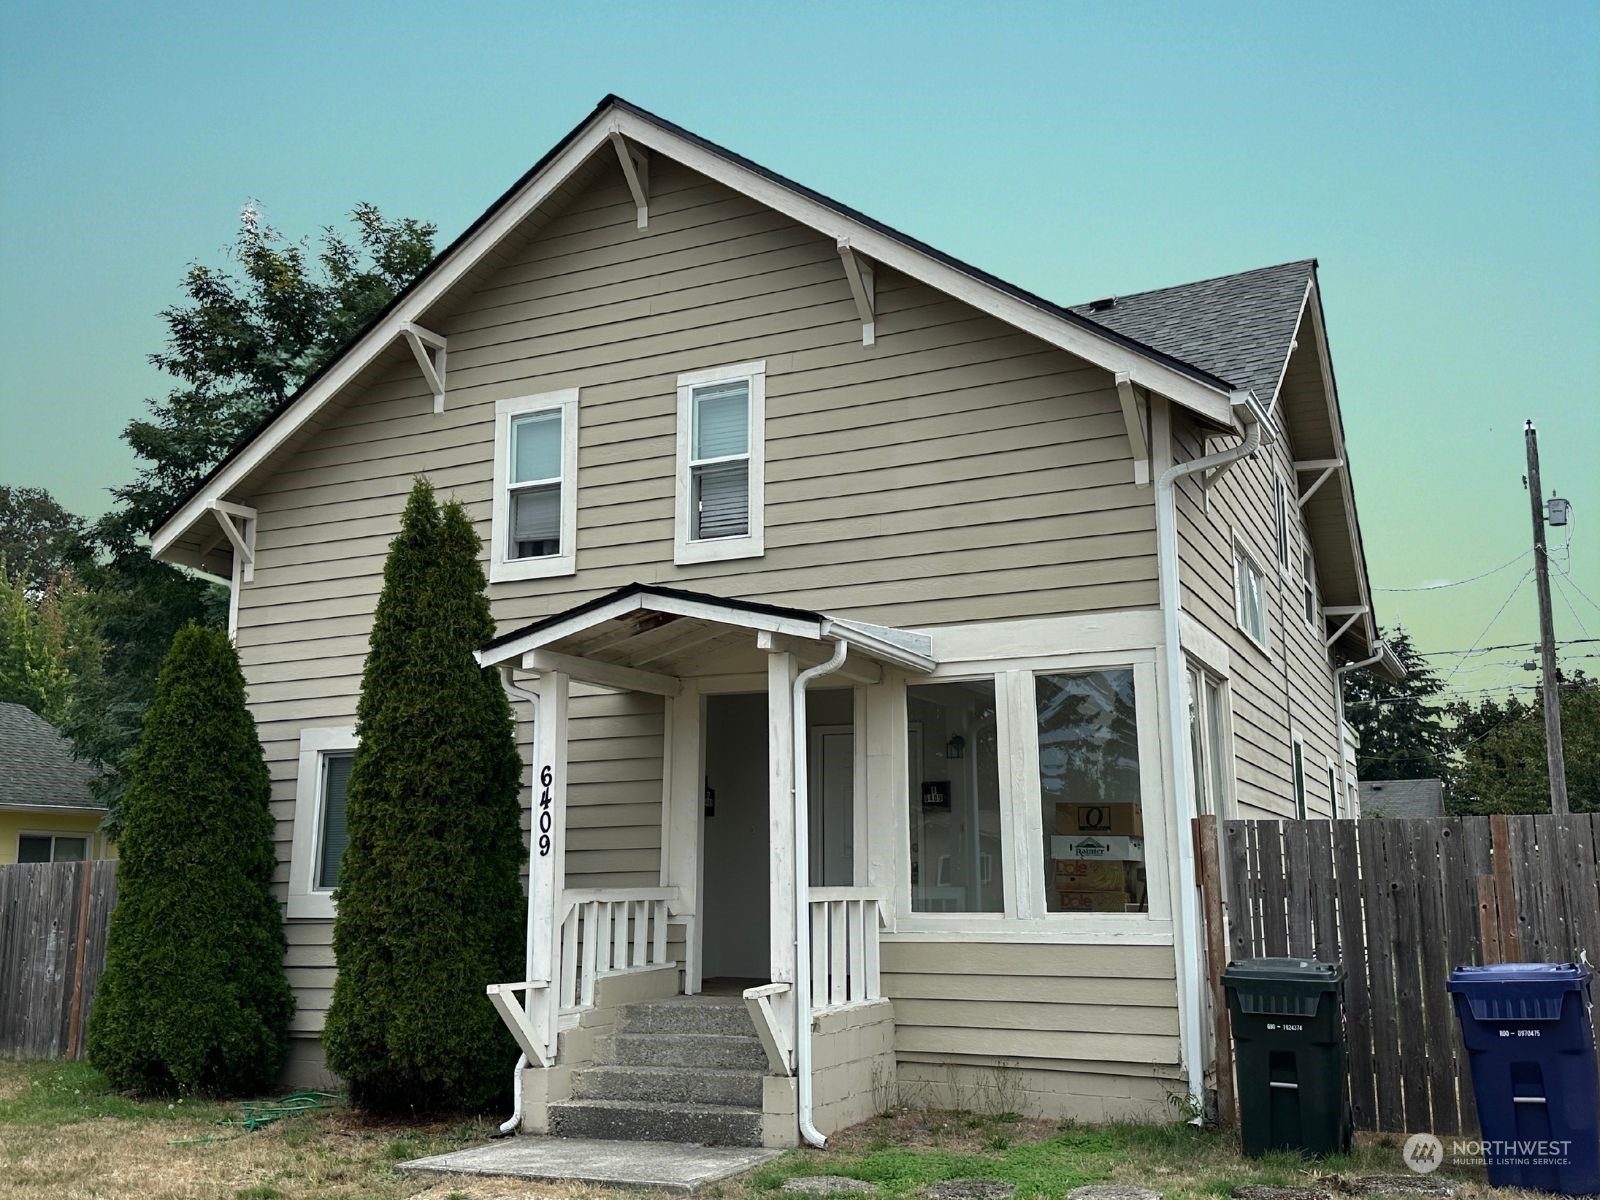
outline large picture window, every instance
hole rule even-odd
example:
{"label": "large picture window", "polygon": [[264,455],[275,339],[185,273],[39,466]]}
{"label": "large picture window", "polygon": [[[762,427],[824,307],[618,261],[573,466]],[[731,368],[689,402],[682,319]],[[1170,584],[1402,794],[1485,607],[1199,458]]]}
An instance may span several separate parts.
{"label": "large picture window", "polygon": [[1047,912],[1143,912],[1148,910],[1137,719],[1132,669],[1037,675],[1034,680],[1039,752],[1038,767],[1043,826],[1046,905]]}
{"label": "large picture window", "polygon": [[911,907],[916,912],[997,913],[1004,911],[1004,866],[995,681],[991,680],[923,684],[907,687],[911,836]]}

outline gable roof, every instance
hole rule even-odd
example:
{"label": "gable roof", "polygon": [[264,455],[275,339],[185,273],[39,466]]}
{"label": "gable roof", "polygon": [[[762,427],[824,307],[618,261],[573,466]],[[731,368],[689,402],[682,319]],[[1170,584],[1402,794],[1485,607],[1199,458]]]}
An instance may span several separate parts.
{"label": "gable roof", "polygon": [[260,468],[271,453],[305,427],[338,392],[451,292],[486,256],[548,202],[560,203],[560,188],[597,154],[615,154],[613,138],[674,160],[848,246],[858,254],[914,278],[1105,369],[1128,374],[1134,383],[1167,397],[1219,429],[1234,429],[1230,383],[1209,371],[1089,317],[1012,285],[611,94],[486,210],[297,391],[245,436],[211,472],[151,530],[154,555],[202,565],[174,544]]}
{"label": "gable roof", "polygon": [[55,727],[22,704],[0,702],[0,763],[5,763],[0,775],[0,808],[12,806],[76,809],[104,809],[89,789],[96,774],[89,765],[73,758],[70,744]]}
{"label": "gable roof", "polygon": [[1070,311],[1092,317],[1099,324],[1205,370],[1240,390],[1252,390],[1265,405],[1273,401],[1315,274],[1316,260],[1309,259],[1073,306]]}

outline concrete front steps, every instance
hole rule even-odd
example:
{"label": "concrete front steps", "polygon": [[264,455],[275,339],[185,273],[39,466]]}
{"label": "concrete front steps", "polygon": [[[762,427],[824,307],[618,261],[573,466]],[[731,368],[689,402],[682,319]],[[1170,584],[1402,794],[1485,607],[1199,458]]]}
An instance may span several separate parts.
{"label": "concrete front steps", "polygon": [[556,1136],[616,1140],[641,1140],[737,1146],[762,1145],[762,1099],[767,1060],[741,997],[696,997],[646,1001],[621,1008],[614,1033],[597,1039],[594,1063],[574,1071],[571,1098],[549,1106],[549,1131]]}

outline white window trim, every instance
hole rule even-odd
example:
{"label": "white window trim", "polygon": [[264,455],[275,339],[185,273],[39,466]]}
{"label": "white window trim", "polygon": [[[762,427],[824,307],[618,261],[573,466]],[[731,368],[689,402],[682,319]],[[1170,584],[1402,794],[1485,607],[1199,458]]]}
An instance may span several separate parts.
{"label": "white window trim", "polygon": [[[1268,577],[1261,565],[1259,558],[1249,549],[1241,538],[1235,536],[1233,540],[1234,560],[1232,567],[1234,591],[1234,613],[1236,627],[1256,646],[1265,653],[1270,653],[1271,629],[1271,606],[1267,601],[1266,588]],[[1250,563],[1262,581],[1262,596],[1263,636],[1259,639],[1246,623],[1244,615],[1244,592],[1239,564],[1240,557]]]}
{"label": "white window trim", "polygon": [[324,760],[327,754],[354,751],[358,745],[355,726],[302,728],[300,737],[288,898],[286,915],[290,918],[333,919],[337,910],[331,890],[315,887],[320,850],[323,803]]}
{"label": "white window trim", "polygon": [[[953,934],[959,939],[1004,941],[1022,933],[1043,941],[1079,942],[1087,937],[1124,940],[1129,944],[1170,944],[1172,921],[1168,875],[1173,847],[1164,762],[1156,656],[1153,650],[1138,648],[1013,659],[940,665],[929,675],[901,681],[895,692],[897,750],[890,757],[896,807],[895,931],[900,935]],[[1148,911],[1143,913],[1048,913],[1044,890],[1043,817],[1038,775],[1038,737],[1033,675],[1130,668],[1134,674],[1140,765],[1140,800],[1145,829]],[[995,681],[1000,760],[1001,843],[1004,854],[1004,911],[996,913],[946,913],[913,911],[910,881],[910,784],[904,730],[908,717],[905,687],[920,683],[971,681],[989,678]]]}
{"label": "white window trim", "polygon": [[[1301,592],[1297,599],[1308,628],[1311,632],[1319,637],[1323,636],[1319,631],[1319,618],[1323,607],[1317,582],[1314,554],[1308,536],[1302,542],[1301,581]],[[1308,591],[1311,602],[1309,613],[1305,612],[1305,602]]]}
{"label": "white window trim", "polygon": [[1288,575],[1292,557],[1290,503],[1291,492],[1281,466],[1276,466],[1273,471],[1274,487],[1273,497],[1274,545],[1280,580]]}
{"label": "white window trim", "polygon": [[[578,442],[579,388],[567,389],[499,400],[496,404],[493,496],[489,579],[491,583],[575,575],[578,480]],[[509,481],[511,466],[511,431],[514,418],[547,411],[558,411],[561,416],[560,554],[522,559],[508,558],[507,550],[511,516]]]}
{"label": "white window trim", "polygon": [[[680,565],[764,556],[764,457],[765,361],[757,361],[682,373],[677,378],[676,478],[674,520],[674,562]],[[708,384],[746,382],[749,388],[749,531],[746,536],[700,540],[692,539],[692,491],[690,473],[692,442],[694,389]]]}
{"label": "white window trim", "polygon": [[[1195,698],[1196,716],[1199,721],[1204,754],[1201,764],[1201,778],[1207,788],[1210,781],[1209,740],[1211,703],[1206,684],[1213,684],[1218,692],[1221,710],[1218,728],[1222,745],[1220,749],[1226,760],[1221,775],[1222,792],[1215,799],[1212,811],[1218,820],[1232,819],[1236,810],[1237,772],[1232,715],[1231,688],[1228,676],[1215,670],[1211,665],[1191,654],[1187,656],[1184,682],[1185,698],[1196,674],[1200,682],[1200,691]],[[1196,796],[1196,805],[1198,810],[1201,797]]]}

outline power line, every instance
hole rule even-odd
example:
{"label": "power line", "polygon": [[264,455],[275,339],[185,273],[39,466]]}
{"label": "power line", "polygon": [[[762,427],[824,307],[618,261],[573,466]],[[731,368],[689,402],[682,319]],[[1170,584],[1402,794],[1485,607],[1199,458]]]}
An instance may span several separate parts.
{"label": "power line", "polygon": [[[1502,604],[1480,633],[1465,655],[1470,656],[1476,652],[1480,643],[1514,600],[1521,588],[1534,572],[1530,569],[1519,578]],[[1464,657],[1455,666],[1442,682],[1446,686],[1462,664]]]}
{"label": "power line", "polygon": [[[1411,651],[1416,657],[1434,657],[1439,656],[1484,654],[1501,650],[1530,650],[1536,648],[1537,644],[1525,642],[1483,647],[1476,647],[1466,650]],[[1564,639],[1557,642],[1557,646],[1589,644],[1600,642],[1600,637],[1586,637],[1584,638]]]}
{"label": "power line", "polygon": [[1572,616],[1575,623],[1583,634],[1588,635],[1588,631],[1567,593],[1567,587],[1562,578],[1563,572],[1559,572],[1551,577],[1556,585],[1556,589]]}
{"label": "power line", "polygon": [[1587,593],[1583,591],[1572,577],[1570,571],[1563,568],[1557,567],[1560,573],[1579,595],[1598,611],[1600,611],[1600,603],[1596,603]]}
{"label": "power line", "polygon": [[1504,563],[1480,574],[1459,580],[1437,582],[1423,585],[1407,587],[1381,587],[1372,589],[1377,592],[1396,593],[1414,593],[1440,590],[1469,584],[1489,577],[1515,564],[1532,553],[1530,548]]}

